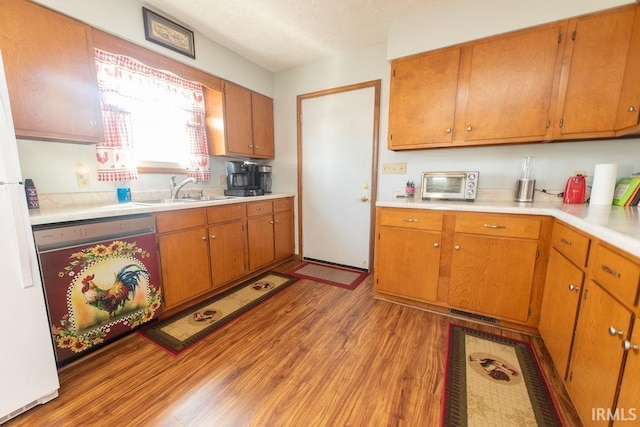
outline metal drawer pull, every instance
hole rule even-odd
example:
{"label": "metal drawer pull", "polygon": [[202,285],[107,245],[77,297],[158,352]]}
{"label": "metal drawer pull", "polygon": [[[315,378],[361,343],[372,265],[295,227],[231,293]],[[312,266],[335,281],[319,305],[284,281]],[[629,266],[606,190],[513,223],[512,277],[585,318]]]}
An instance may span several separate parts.
{"label": "metal drawer pull", "polygon": [[561,243],[571,246],[572,244],[573,243],[569,240],[564,238],[561,238],[560,241]]}
{"label": "metal drawer pull", "polygon": [[569,284],[568,288],[569,288],[569,290],[574,291],[578,291],[581,289],[573,284]]}
{"label": "metal drawer pull", "polygon": [[458,245],[454,245],[454,249],[457,251],[458,250],[460,250],[460,246]]}
{"label": "metal drawer pull", "polygon": [[621,277],[620,276],[620,273],[612,269],[604,264],[602,264],[601,267],[602,271],[611,275],[617,278]]}
{"label": "metal drawer pull", "polygon": [[620,336],[624,335],[624,332],[622,330],[618,330],[613,326],[609,326],[608,333],[612,336]]}
{"label": "metal drawer pull", "polygon": [[624,350],[627,351],[631,350],[638,351],[639,349],[639,348],[638,344],[633,344],[628,340],[624,340],[622,344]]}
{"label": "metal drawer pull", "polygon": [[419,222],[419,220],[418,219],[404,218],[403,217],[402,221],[407,222]]}
{"label": "metal drawer pull", "polygon": [[438,248],[440,246],[438,242],[436,242],[432,245],[436,248]]}
{"label": "metal drawer pull", "polygon": [[502,225],[488,224],[483,224],[483,227],[493,229],[505,229],[507,228],[506,225]]}

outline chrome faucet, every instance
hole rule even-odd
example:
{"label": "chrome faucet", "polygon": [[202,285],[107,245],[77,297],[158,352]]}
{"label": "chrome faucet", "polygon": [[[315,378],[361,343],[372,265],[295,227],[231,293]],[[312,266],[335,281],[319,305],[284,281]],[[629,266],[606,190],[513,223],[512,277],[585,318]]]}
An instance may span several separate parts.
{"label": "chrome faucet", "polygon": [[177,199],[178,195],[178,193],[183,187],[189,183],[196,183],[197,181],[195,178],[191,177],[185,179],[178,184],[177,185],[175,181],[176,177],[175,175],[171,177],[170,181],[171,199],[173,200]]}

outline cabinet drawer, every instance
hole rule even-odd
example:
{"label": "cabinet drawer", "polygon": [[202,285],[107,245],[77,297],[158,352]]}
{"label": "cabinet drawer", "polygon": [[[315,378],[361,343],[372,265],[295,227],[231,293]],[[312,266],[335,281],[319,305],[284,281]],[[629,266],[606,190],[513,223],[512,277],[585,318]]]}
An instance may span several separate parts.
{"label": "cabinet drawer", "polygon": [[638,292],[638,286],[640,278],[640,267],[631,260],[597,243],[594,248],[593,257],[589,261],[591,277],[624,304],[628,306],[632,306],[637,304]]}
{"label": "cabinet drawer", "polygon": [[207,208],[207,218],[209,224],[225,222],[237,219],[241,219],[244,217],[245,205],[240,203],[236,204],[221,206],[211,207]]}
{"label": "cabinet drawer", "polygon": [[443,222],[443,213],[434,211],[411,209],[382,209],[380,212],[380,226],[390,226],[426,230],[441,231]]}
{"label": "cabinet drawer", "polygon": [[205,225],[205,209],[186,209],[178,211],[157,214],[156,217],[157,232],[161,233],[190,228],[201,226]]}
{"label": "cabinet drawer", "polygon": [[553,229],[551,245],[581,268],[585,268],[587,259],[590,244],[590,239],[587,237],[557,222],[555,222]]}
{"label": "cabinet drawer", "polygon": [[457,213],[456,215],[455,228],[455,233],[464,233],[508,237],[534,239],[538,239],[540,234],[541,222],[541,218],[526,216],[517,216]]}
{"label": "cabinet drawer", "polygon": [[293,198],[284,198],[282,199],[274,200],[273,203],[273,208],[274,212],[277,212],[289,210],[293,209]]}
{"label": "cabinet drawer", "polygon": [[273,206],[272,201],[266,201],[262,202],[248,203],[246,207],[246,212],[248,217],[258,216],[261,215],[273,213]]}

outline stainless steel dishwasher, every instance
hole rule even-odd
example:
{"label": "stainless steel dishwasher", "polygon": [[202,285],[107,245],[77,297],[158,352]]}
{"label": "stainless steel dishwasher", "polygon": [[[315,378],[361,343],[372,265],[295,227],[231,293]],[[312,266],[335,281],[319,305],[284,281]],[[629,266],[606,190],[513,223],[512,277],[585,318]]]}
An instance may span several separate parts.
{"label": "stainless steel dishwasher", "polygon": [[148,215],[130,215],[113,219],[80,221],[58,225],[34,227],[34,234],[47,306],[58,367],[127,334],[158,316],[161,309],[161,296],[157,257],[155,217]]}

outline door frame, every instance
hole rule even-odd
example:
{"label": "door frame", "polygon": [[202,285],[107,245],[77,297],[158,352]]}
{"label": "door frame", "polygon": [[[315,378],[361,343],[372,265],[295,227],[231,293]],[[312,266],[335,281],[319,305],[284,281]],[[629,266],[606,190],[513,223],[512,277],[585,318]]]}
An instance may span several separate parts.
{"label": "door frame", "polygon": [[370,191],[370,219],[369,242],[369,258],[368,260],[369,272],[373,272],[375,220],[376,216],[377,184],[378,166],[380,111],[381,85],[381,79],[370,81],[323,90],[300,95],[297,96],[297,162],[298,166],[297,170],[298,182],[298,235],[300,258],[304,259],[303,230],[303,223],[302,218],[304,214],[302,206],[303,192],[302,171],[304,166],[302,156],[303,143],[302,138],[302,102],[308,99],[368,88],[374,88],[374,113],[373,128],[371,178]]}

